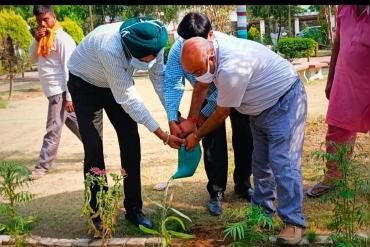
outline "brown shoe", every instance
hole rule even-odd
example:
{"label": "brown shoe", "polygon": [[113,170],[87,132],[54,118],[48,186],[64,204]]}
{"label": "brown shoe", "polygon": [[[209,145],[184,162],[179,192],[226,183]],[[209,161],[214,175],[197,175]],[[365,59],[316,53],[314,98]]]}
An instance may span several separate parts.
{"label": "brown shoe", "polygon": [[295,245],[299,243],[301,241],[302,237],[303,228],[289,224],[286,224],[285,228],[281,231],[277,237],[277,242],[286,245]]}

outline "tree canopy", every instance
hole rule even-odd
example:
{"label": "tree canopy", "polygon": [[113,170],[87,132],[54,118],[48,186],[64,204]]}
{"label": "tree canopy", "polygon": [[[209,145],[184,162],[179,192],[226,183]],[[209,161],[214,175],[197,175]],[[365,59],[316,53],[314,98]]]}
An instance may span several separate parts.
{"label": "tree canopy", "polygon": [[21,16],[17,14],[13,11],[1,10],[0,13],[0,35],[1,41],[8,36],[12,39],[13,44],[21,47],[24,51],[28,51],[28,47],[29,47],[32,41],[32,37],[30,32],[26,21]]}

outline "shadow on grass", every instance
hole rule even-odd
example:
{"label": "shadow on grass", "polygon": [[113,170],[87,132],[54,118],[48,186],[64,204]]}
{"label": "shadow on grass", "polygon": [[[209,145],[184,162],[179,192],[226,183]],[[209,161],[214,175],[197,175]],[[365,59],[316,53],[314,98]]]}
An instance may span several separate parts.
{"label": "shadow on grass", "polygon": [[[37,215],[40,219],[32,233],[43,236],[62,238],[82,238],[87,237],[87,230],[85,217],[81,217],[83,200],[83,191],[73,191],[35,199],[25,208],[21,208],[21,212],[28,215]],[[245,201],[236,197],[233,193],[232,164],[230,168],[224,206],[225,212],[223,217],[214,217],[209,215],[205,207],[209,197],[206,187],[207,180],[204,174],[204,167],[200,165],[198,169],[204,176],[196,181],[179,180],[180,184],[173,187],[170,191],[175,192],[172,206],[188,215],[194,221],[189,225],[193,229],[199,229],[199,225],[207,230],[221,229],[226,222],[239,220],[237,218],[228,216],[227,212],[239,209],[249,204]],[[317,150],[320,146],[321,137],[324,136],[325,128],[324,120],[320,118],[320,121],[313,123],[309,121],[308,126],[309,133],[306,137],[305,144],[305,151],[302,162],[302,166],[305,188],[314,184],[317,175],[321,175],[324,164],[310,159],[310,152]],[[321,204],[319,200],[304,197],[303,210],[309,229],[314,230],[319,234],[328,233],[327,225],[332,212],[332,206],[328,204]],[[152,191],[154,185],[152,182],[142,187],[142,192],[144,203],[144,212],[153,220],[156,230],[160,221],[160,209],[150,201],[147,197],[156,202],[162,202],[163,191]],[[0,160],[7,159],[18,160],[31,169],[37,160],[38,153],[23,153],[19,151],[10,151],[8,152],[0,152]],[[53,170],[59,170],[58,164],[62,164],[64,170],[82,171],[82,165],[70,164],[80,162],[83,156],[80,152],[58,157]],[[137,228],[124,219],[124,209],[121,210],[118,216],[118,223],[114,237],[144,235]],[[369,143],[368,136],[363,135],[359,137],[360,143]],[[205,236],[213,237],[211,231],[204,231]],[[232,152],[229,152],[229,165],[232,161]],[[146,174],[149,178],[157,174]],[[221,230],[217,230],[215,234],[220,234]],[[196,234],[202,230],[195,230]],[[35,157],[31,159],[25,157]],[[63,187],[63,182],[59,185]],[[216,240],[219,235],[215,235]]]}
{"label": "shadow on grass", "polygon": [[[67,155],[58,155],[50,171],[51,173],[58,172],[63,165],[63,171],[82,171],[82,163],[84,155],[83,153],[70,153]],[[34,168],[37,163],[39,156],[39,152],[29,152],[27,153],[16,150],[10,151],[0,151],[0,161],[16,161],[22,164],[31,170]],[[75,163],[81,164],[81,166],[76,167]]]}
{"label": "shadow on grass", "polygon": [[[81,216],[83,203],[83,191],[67,192],[35,199],[30,202],[26,207],[20,207],[19,212],[23,215],[34,215],[40,217],[32,233],[36,235],[58,238],[83,238],[88,236],[87,231],[87,226],[85,217]],[[217,225],[221,230],[224,220],[220,217],[214,217],[209,215],[204,206],[208,199],[208,194],[204,189],[200,192],[194,193],[194,191],[199,190],[199,183],[190,183],[181,183],[181,186],[176,186],[171,189],[174,193],[174,197],[172,206],[186,214],[192,219],[193,223],[189,223],[185,222],[189,229],[193,227],[197,228],[201,225],[208,225],[212,232]],[[147,197],[156,202],[161,202],[164,191],[152,191],[154,184],[143,186],[143,199],[144,203],[143,210],[147,216],[151,218],[157,230],[159,227],[161,212],[160,208],[150,201]],[[143,236],[144,234],[137,228],[126,220],[124,216],[125,210],[121,207],[118,217],[118,223],[114,237],[133,236]],[[246,203],[232,195],[228,197],[225,203],[225,208],[243,207]],[[4,218],[0,216],[0,222],[4,222]],[[220,232],[219,230],[214,236],[218,237]]]}

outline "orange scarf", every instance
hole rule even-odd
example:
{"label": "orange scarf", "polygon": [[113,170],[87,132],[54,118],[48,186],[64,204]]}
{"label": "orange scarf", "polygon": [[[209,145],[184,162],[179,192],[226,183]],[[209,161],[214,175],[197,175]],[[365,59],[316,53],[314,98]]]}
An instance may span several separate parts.
{"label": "orange scarf", "polygon": [[37,53],[38,56],[41,56],[40,55],[44,57],[48,56],[50,53],[50,52],[54,45],[55,34],[58,29],[62,27],[61,26],[59,23],[60,22],[56,22],[53,28],[49,29],[48,28],[49,33],[48,35],[41,38],[39,42]]}

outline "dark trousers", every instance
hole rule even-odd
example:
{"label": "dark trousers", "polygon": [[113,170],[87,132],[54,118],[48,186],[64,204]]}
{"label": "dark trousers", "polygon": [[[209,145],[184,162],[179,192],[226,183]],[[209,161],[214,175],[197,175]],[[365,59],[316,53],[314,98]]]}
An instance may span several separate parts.
{"label": "dark trousers", "polygon": [[[71,94],[79,126],[85,154],[84,161],[84,175],[89,172],[91,168],[96,167],[100,169],[105,169],[102,139],[94,123],[104,109],[117,134],[120,149],[121,163],[121,167],[124,168],[128,175],[124,181],[124,192],[125,196],[124,203],[124,207],[128,210],[142,207],[140,169],[141,152],[140,149],[140,142],[137,123],[124,111],[120,104],[117,104],[110,89],[97,87],[70,73],[69,75],[68,88]],[[95,210],[97,209],[96,200],[96,194],[98,190],[98,186],[92,186],[92,192],[91,207]]]}
{"label": "dark trousers", "polygon": [[[204,160],[205,168],[208,179],[207,189],[211,197],[217,196],[217,192],[224,192],[226,188],[228,172],[228,155],[226,133],[225,122],[221,126],[203,138]],[[249,116],[240,113],[234,109],[231,110],[230,116],[232,131],[232,141],[234,152],[234,160],[235,168],[233,177],[234,179],[235,187],[239,190],[246,190],[251,187],[250,177],[251,175],[251,164],[253,148],[253,141],[249,121]]]}

